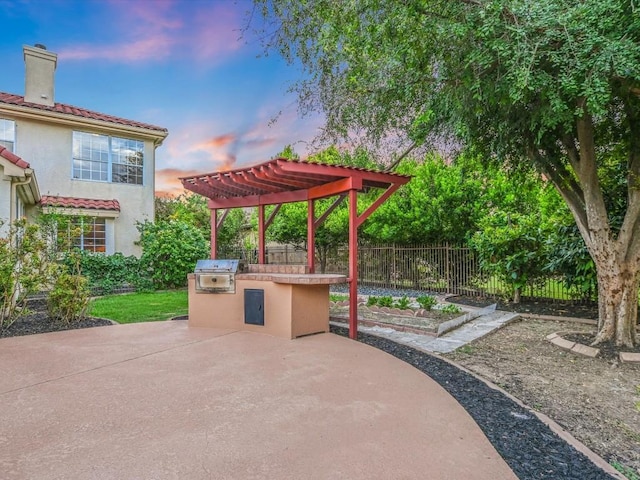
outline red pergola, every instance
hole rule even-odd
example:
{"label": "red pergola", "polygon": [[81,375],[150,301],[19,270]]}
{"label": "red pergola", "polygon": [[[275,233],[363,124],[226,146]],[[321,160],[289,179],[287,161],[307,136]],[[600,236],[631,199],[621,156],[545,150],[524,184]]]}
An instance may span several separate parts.
{"label": "red pergola", "polygon": [[[258,206],[259,246],[259,264],[265,263],[265,231],[269,227],[282,204],[292,202],[307,201],[308,207],[307,234],[307,263],[310,274],[315,272],[315,230],[347,196],[349,200],[349,262],[350,306],[349,329],[351,338],[357,338],[357,231],[359,226],[392,194],[402,185],[409,181],[410,177],[396,174],[351,167],[281,159],[275,159],[259,165],[228,171],[223,171],[180,178],[184,188],[209,198],[211,213],[211,258],[216,258],[217,246],[217,230],[225,219],[229,208]],[[358,215],[357,202],[357,192],[373,188],[383,190],[380,196],[362,213]],[[315,214],[315,200],[334,196],[338,197],[330,207],[318,218]],[[275,205],[275,209],[265,218],[265,205]],[[225,209],[223,216],[218,220],[218,209]]]}

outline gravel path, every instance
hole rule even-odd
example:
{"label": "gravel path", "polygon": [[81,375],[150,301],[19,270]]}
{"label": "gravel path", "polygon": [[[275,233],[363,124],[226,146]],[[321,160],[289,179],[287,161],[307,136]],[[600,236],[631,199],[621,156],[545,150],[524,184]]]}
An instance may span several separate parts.
{"label": "gravel path", "polygon": [[[588,458],[561,439],[534,415],[500,392],[491,388],[481,381],[451,364],[435,357],[382,338],[360,333],[359,341],[380,349],[408,363],[434,379],[454,397],[468,412],[478,424],[499,453],[521,480],[610,480],[614,478],[592,463]],[[331,332],[347,337],[349,331],[345,328],[331,326]]]}
{"label": "gravel path", "polygon": [[[384,296],[401,297],[406,295],[407,297],[414,298],[424,295],[442,296],[442,294],[419,290],[405,289],[397,289],[363,286],[358,284],[358,295],[375,296],[379,297]],[[338,293],[349,294],[349,284],[343,284],[331,285],[331,293]]]}

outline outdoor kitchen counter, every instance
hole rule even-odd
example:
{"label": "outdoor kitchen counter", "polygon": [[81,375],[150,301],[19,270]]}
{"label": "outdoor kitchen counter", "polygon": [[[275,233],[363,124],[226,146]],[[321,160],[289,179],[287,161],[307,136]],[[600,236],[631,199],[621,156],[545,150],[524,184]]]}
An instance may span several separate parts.
{"label": "outdoor kitchen counter", "polygon": [[243,280],[266,281],[282,284],[313,285],[328,285],[346,283],[348,278],[344,275],[332,274],[304,274],[282,273],[242,273],[236,275],[236,280]]}
{"label": "outdoor kitchen counter", "polygon": [[216,292],[196,291],[196,274],[189,274],[189,325],[195,327],[211,327],[264,333],[291,339],[307,335],[329,331],[329,309],[330,285],[348,282],[346,275],[308,273],[308,267],[301,265],[267,265],[247,265],[248,272],[237,273],[228,283],[234,288],[225,291],[221,289]]}

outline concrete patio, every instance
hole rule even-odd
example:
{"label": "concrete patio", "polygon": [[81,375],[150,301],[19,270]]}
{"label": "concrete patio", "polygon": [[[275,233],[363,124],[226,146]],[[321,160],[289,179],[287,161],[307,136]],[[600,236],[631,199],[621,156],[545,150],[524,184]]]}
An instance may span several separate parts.
{"label": "concrete patio", "polygon": [[516,478],[465,410],[433,380],[401,361],[371,347],[329,333],[288,340],[251,332],[188,327],[186,322],[173,321],[105,327],[12,338],[0,339],[0,471],[3,479],[450,479],[500,480]]}

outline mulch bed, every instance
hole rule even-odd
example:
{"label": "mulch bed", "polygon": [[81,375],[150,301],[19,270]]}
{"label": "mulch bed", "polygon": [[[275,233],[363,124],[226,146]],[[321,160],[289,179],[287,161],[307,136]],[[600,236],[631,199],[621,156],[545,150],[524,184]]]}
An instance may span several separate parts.
{"label": "mulch bed", "polygon": [[15,322],[10,326],[0,331],[0,338],[35,334],[100,326],[105,326],[114,324],[110,320],[88,317],[80,321],[69,324],[53,320],[48,313],[46,304],[46,300],[42,299],[30,300],[27,305],[28,312],[24,314]]}
{"label": "mulch bed", "polygon": [[[496,449],[520,480],[610,480],[614,478],[592,463],[588,458],[561,439],[546,425],[534,415],[497,390],[492,389],[483,382],[445,361],[414,349],[385,339],[366,334],[358,333],[359,341],[384,351],[410,364],[432,378],[444,388],[463,406],[476,422]],[[348,328],[331,326],[331,332],[348,337]]]}
{"label": "mulch bed", "polygon": [[474,297],[462,295],[447,297],[447,301],[454,303],[478,307],[485,307],[492,304],[497,303],[498,310],[545,315],[582,318],[589,319],[598,319],[598,305],[592,303],[578,304],[573,302],[561,301],[527,300],[523,299],[520,303],[516,304],[508,301],[485,297]]}

